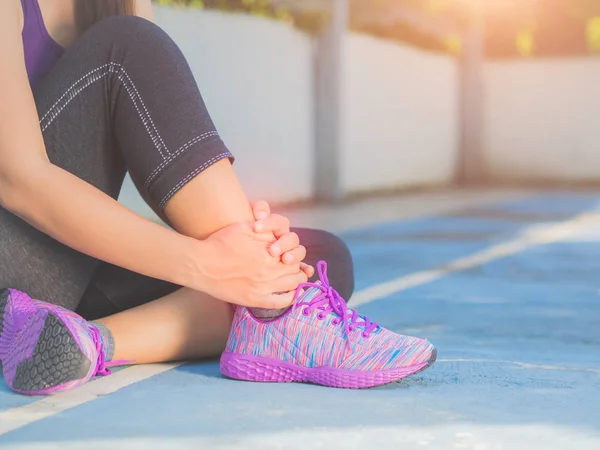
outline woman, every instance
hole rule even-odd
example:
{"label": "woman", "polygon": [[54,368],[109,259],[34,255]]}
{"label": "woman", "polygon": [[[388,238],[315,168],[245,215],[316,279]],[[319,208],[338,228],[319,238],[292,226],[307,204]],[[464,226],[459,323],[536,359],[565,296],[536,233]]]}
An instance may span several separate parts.
{"label": "woman", "polygon": [[[221,356],[221,370],[228,377],[256,381],[308,381],[338,387],[367,387],[397,380],[430,366],[437,352],[428,341],[394,334],[347,308],[342,296],[350,297],[353,288],[352,263],[345,245],[331,234],[312,230],[290,230],[287,218],[271,214],[266,202],[250,205],[231,167],[232,155],[218,136],[184,57],[170,38],[153,23],[150,0],[5,0],[0,3],[0,62],[0,239],[0,286],[11,287],[0,295],[0,359],[5,380],[13,391],[31,395],[48,394],[77,387],[95,376],[109,374],[108,366],[126,362],[145,363]],[[135,215],[116,201],[127,169],[146,202],[173,228],[167,229]],[[303,260],[313,263],[324,259],[332,263],[332,286],[328,281],[324,262],[318,263],[320,282],[306,283],[315,270]]]}

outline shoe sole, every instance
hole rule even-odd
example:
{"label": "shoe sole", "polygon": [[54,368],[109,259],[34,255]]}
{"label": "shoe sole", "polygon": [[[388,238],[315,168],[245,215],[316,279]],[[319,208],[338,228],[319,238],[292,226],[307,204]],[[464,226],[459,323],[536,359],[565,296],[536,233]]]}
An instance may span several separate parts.
{"label": "shoe sole", "polygon": [[[19,327],[9,310],[10,294],[6,291],[0,295],[0,316],[3,320],[0,330],[0,355],[3,355],[0,368],[9,387],[16,392],[27,395],[46,395],[73,387],[86,378],[90,369],[91,362],[84,354],[65,323],[51,311],[38,309]],[[16,309],[27,300],[15,299],[11,309]]]}
{"label": "shoe sole", "polygon": [[7,290],[3,290],[0,294],[0,373],[3,373],[3,368],[2,357],[3,353],[2,346],[2,337],[4,329],[4,322],[5,312],[7,305],[8,301],[7,299],[9,294]]}
{"label": "shoe sole", "polygon": [[434,349],[430,358],[427,362],[409,367],[379,371],[355,371],[320,367],[316,368],[308,368],[287,363],[272,359],[226,352],[221,356],[220,368],[223,375],[228,378],[239,380],[257,382],[274,382],[278,383],[295,382],[310,383],[330,387],[352,389],[362,389],[380,386],[399,381],[409,376],[422,372],[433,365],[437,357],[437,350]]}

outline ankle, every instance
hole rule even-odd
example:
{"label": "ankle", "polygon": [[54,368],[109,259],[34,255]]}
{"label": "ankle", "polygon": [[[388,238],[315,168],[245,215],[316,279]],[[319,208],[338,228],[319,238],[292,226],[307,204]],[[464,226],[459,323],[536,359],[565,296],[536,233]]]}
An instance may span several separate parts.
{"label": "ankle", "polygon": [[281,309],[275,309],[251,308],[250,310],[255,317],[263,321],[271,321],[276,319],[280,317],[288,311],[292,306]]}
{"label": "ankle", "polygon": [[102,349],[104,353],[105,361],[108,362],[112,361],[114,356],[115,351],[115,347],[114,338],[111,331],[109,330],[107,326],[100,322],[93,321],[89,324],[94,327],[99,331],[101,338]]}

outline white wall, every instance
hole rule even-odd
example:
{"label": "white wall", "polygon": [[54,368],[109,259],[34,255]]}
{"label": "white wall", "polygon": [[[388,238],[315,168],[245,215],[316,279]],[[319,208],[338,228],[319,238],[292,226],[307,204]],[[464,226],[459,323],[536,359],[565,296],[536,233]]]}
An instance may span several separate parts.
{"label": "white wall", "polygon": [[[315,132],[315,45],[310,37],[283,23],[244,15],[164,7],[156,7],[156,20],[181,47],[191,66],[211,114],[225,142],[237,157],[236,170],[250,197],[280,203],[312,198],[313,191]],[[444,183],[452,178],[457,151],[458,134],[458,76],[456,63],[451,59],[360,35],[348,34],[343,82],[345,96],[342,179],[346,190],[350,192]],[[128,180],[120,200],[144,215],[150,214]]]}
{"label": "white wall", "polygon": [[346,62],[344,82],[344,118],[343,183],[349,192],[449,183],[453,178],[458,153],[459,135],[459,74],[457,62],[449,57],[425,52],[414,48],[367,36],[349,35],[346,45]]}
{"label": "white wall", "polygon": [[486,69],[485,163],[488,174],[496,178],[549,181],[600,181],[600,58],[563,59],[501,62],[488,62]]}
{"label": "white wall", "polygon": [[[236,169],[250,197],[278,203],[310,198],[313,194],[314,134],[314,43],[308,36],[284,24],[251,16],[159,7],[156,11],[157,21],[180,45],[191,65],[211,113],[226,143],[238,157]],[[351,192],[451,183],[456,168],[459,140],[459,69],[455,60],[391,42],[362,35],[349,34],[345,43],[345,63],[343,69],[343,126],[342,179],[345,190]],[[498,179],[600,181],[600,82],[600,58],[488,62],[485,69],[486,105],[484,163],[488,174]],[[148,214],[131,185],[127,184],[121,198],[127,205],[144,214]]]}
{"label": "white wall", "polygon": [[251,197],[266,197],[278,202],[309,198],[312,192],[313,136],[313,103],[314,79],[312,71],[313,47],[309,37],[282,23],[241,15],[183,9],[157,8],[157,21],[181,47],[194,72],[210,112],[224,140],[237,158],[236,167],[244,186]]}

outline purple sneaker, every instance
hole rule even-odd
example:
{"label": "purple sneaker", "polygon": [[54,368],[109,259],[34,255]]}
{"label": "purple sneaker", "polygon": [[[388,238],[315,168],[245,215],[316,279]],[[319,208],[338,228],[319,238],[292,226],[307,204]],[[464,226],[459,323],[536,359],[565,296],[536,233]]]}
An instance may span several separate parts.
{"label": "purple sneaker", "polygon": [[28,395],[45,395],[72,389],[85,383],[96,375],[106,375],[110,373],[104,362],[105,352],[99,331],[77,314],[58,306],[32,299],[25,293],[11,289],[0,292],[0,368],[9,387],[16,392]]}
{"label": "purple sneaker", "polygon": [[397,381],[426,369],[435,362],[437,351],[427,340],[395,334],[348,308],[346,303],[329,284],[326,273],[326,263],[322,261],[317,265],[321,282],[304,284],[298,287],[296,303],[293,308],[277,319],[267,322],[256,319],[247,308],[237,307],[227,346],[220,362],[221,372],[228,378],[260,382],[307,382],[332,387],[357,389],[373,387]]}

